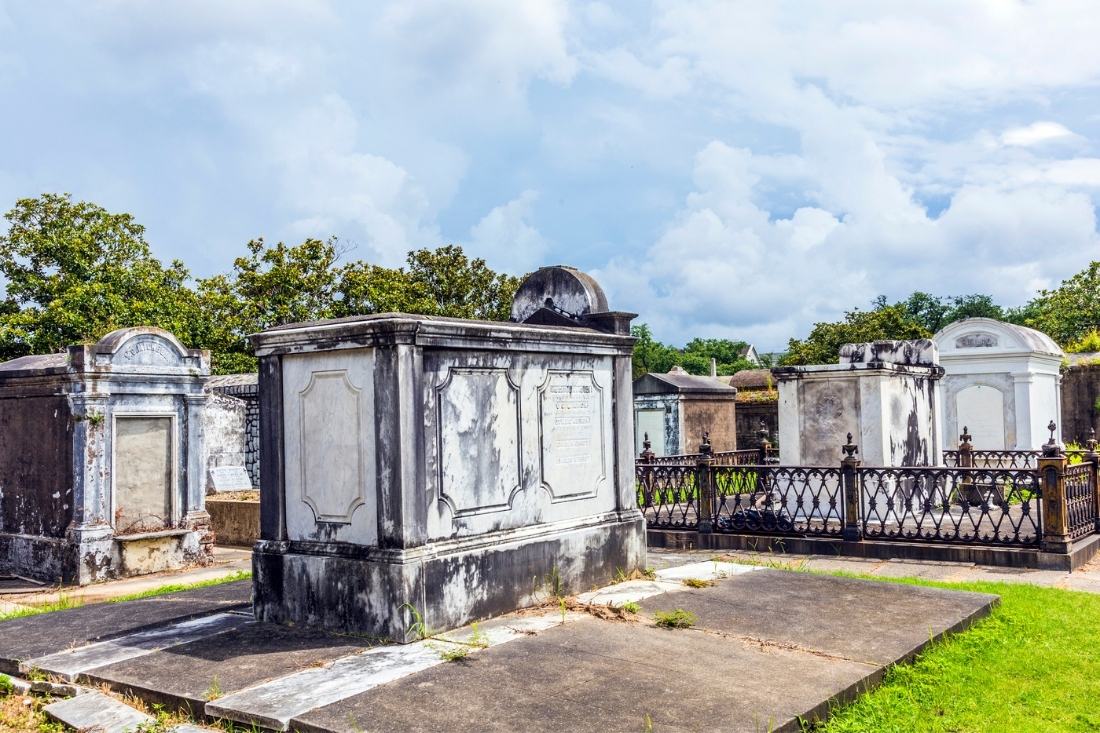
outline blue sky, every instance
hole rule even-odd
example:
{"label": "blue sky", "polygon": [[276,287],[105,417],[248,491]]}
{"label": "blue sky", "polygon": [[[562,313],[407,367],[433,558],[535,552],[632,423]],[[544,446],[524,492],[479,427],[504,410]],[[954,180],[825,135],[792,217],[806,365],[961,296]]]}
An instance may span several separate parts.
{"label": "blue sky", "polygon": [[253,236],[287,240],[334,235],[356,247],[349,256],[394,265],[412,248],[456,241],[497,268],[520,273],[542,264],[569,263],[590,271],[606,286],[614,308],[637,311],[667,341],[681,343],[694,335],[744,338],[769,351],[881,293],[897,299],[918,288],[944,295],[983,291],[1012,306],[1100,258],[1095,209],[1100,188],[1099,13],[1093,2],[657,2],[591,3],[495,1],[310,2],[294,0],[0,3],[0,207],[45,191],[65,191],[139,218],[158,256],[184,259],[197,276],[225,270]]}

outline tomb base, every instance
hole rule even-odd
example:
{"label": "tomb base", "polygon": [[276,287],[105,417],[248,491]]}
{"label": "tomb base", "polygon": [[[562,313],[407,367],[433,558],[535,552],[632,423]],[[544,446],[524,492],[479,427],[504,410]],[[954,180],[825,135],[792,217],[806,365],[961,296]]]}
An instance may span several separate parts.
{"label": "tomb base", "polygon": [[552,600],[555,595],[569,595],[607,584],[620,572],[627,574],[646,565],[645,520],[634,510],[591,517],[584,524],[575,521],[496,533],[461,540],[431,543],[408,550],[388,550],[344,544],[260,540],[253,551],[254,609],[257,620],[360,633],[406,643],[419,637],[418,620],[429,630],[451,629],[474,621]]}

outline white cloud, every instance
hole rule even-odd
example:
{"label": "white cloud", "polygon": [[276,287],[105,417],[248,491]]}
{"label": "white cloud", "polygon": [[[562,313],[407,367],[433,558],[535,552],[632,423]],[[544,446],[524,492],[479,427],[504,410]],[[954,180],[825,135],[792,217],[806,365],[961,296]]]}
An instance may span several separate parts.
{"label": "white cloud", "polygon": [[1039,121],[1026,126],[1014,128],[1005,131],[1001,137],[1003,144],[1013,146],[1031,146],[1057,140],[1063,140],[1077,137],[1072,131],[1057,122],[1047,121]]}
{"label": "white cloud", "polygon": [[529,272],[544,264],[549,245],[547,241],[529,221],[538,197],[536,191],[526,190],[516,198],[491,210],[471,229],[468,247],[470,251],[485,259],[492,268],[519,275]]}

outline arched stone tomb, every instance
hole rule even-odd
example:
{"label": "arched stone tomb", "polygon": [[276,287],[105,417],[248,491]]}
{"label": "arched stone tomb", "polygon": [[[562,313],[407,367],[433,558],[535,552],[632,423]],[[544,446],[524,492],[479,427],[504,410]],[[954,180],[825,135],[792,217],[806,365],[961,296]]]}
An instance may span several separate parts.
{"label": "arched stone tomb", "polygon": [[201,416],[204,402],[203,379],[210,373],[208,352],[184,348],[172,334],[159,329],[142,327],[116,330],[92,345],[71,346],[63,353],[22,357],[0,364],[0,565],[3,571],[53,581],[82,584],[120,576],[144,574],[208,561],[211,539],[205,506]]}
{"label": "arched stone tomb", "polygon": [[987,318],[967,318],[948,325],[934,336],[945,373],[940,390],[942,430],[948,441],[958,437],[967,426],[976,450],[1039,450],[1049,435],[1047,427],[1050,420],[1061,426],[1061,382],[1060,367],[1065,354],[1050,337],[1036,330]]}
{"label": "arched stone tomb", "polygon": [[257,619],[373,634],[407,642],[415,611],[429,628],[444,629],[547,599],[552,589],[575,593],[645,564],[645,525],[635,503],[629,314],[609,312],[596,281],[571,268],[553,267],[534,272],[519,289],[509,324],[390,313],[284,326],[252,337],[260,362],[261,436],[261,538],[254,550],[254,608]]}

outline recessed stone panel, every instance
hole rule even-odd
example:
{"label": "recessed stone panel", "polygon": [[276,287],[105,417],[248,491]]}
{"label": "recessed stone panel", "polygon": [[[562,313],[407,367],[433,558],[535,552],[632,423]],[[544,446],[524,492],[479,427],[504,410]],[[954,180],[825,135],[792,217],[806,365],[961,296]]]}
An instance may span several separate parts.
{"label": "recessed stone panel", "polygon": [[539,390],[541,469],[542,486],[550,492],[554,501],[583,498],[594,496],[605,479],[604,392],[596,381],[591,370],[550,370]]}
{"label": "recessed stone panel", "polygon": [[287,489],[287,530],[290,539],[303,540],[336,539],[371,544],[377,537],[374,470],[373,360],[370,350],[350,350],[327,355],[307,355],[289,358],[284,385],[285,415],[285,466]]}
{"label": "recessed stone panel", "polygon": [[116,534],[123,535],[160,530],[172,525],[173,422],[171,417],[151,416],[118,416],[115,422],[115,439],[113,469],[114,493],[113,521]]}
{"label": "recessed stone panel", "polygon": [[508,509],[513,495],[521,486],[520,460],[521,426],[519,407],[519,389],[505,369],[473,369],[451,368],[444,383],[437,387],[439,478],[440,499],[448,504],[457,516]]}
{"label": "recessed stone panel", "polygon": [[350,523],[352,513],[364,501],[362,441],[359,418],[361,389],[350,381],[347,370],[313,372],[310,382],[300,394],[301,408],[300,416],[301,436],[299,463],[301,474],[302,499],[313,511],[318,522]]}

